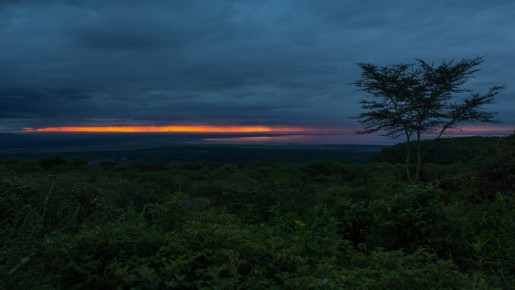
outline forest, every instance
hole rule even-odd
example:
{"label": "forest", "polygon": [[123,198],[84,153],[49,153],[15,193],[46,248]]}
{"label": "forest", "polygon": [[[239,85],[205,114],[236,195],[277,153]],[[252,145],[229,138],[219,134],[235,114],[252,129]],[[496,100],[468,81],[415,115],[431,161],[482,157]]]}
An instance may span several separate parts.
{"label": "forest", "polygon": [[[313,288],[336,289],[511,289],[515,283],[515,134],[502,138],[446,139],[423,142],[424,162],[419,182],[408,182],[405,175],[403,150],[390,147],[372,157],[369,163],[322,161],[298,163],[274,162],[225,163],[221,162],[161,163],[138,162],[124,165],[109,160],[96,164],[56,156],[24,161],[0,161],[0,289],[149,289],[154,288],[187,289],[298,289]],[[444,155],[451,148],[462,148]]]}

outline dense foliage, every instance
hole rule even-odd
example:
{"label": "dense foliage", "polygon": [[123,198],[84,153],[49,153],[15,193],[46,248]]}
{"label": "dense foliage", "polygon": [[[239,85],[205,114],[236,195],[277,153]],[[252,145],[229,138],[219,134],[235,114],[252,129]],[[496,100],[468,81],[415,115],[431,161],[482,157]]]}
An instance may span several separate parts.
{"label": "dense foliage", "polygon": [[271,163],[232,164],[222,163],[176,163],[162,164],[140,163],[121,165],[112,162],[90,165],[84,161],[50,157],[35,161],[0,163],[0,289],[53,288],[215,288],[408,288],[412,289],[447,288],[509,288],[515,285],[515,191],[510,184],[515,175],[514,138],[507,138],[487,157],[470,162],[443,166],[433,164],[422,173],[427,181],[423,184],[407,184],[403,178],[403,166],[384,163],[356,164],[349,163],[317,162],[303,164]]}

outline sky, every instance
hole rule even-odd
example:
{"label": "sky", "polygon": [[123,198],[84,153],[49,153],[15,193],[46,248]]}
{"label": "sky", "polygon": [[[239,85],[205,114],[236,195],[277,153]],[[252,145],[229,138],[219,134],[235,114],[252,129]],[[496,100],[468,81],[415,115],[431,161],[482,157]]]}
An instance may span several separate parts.
{"label": "sky", "polygon": [[[413,1],[396,0],[346,1],[263,0],[206,1],[139,1],[123,0],[101,1],[4,0],[0,2],[0,132],[18,132],[26,128],[36,129],[71,127],[131,127],[144,128],[210,126],[214,128],[267,128],[268,132],[280,132],[293,127],[292,133],[307,132],[333,132],[353,138],[354,131],[362,128],[354,118],[361,112],[359,101],[366,96],[351,84],[360,78],[359,62],[381,65],[414,62],[416,57],[429,62],[485,56],[485,61],[467,87],[483,94],[493,85],[507,85],[487,109],[498,112],[497,119],[503,122],[485,130],[484,126],[466,127],[462,134],[504,134],[513,132],[515,123],[515,0]],[[386,137],[365,137],[369,140],[382,140]]]}

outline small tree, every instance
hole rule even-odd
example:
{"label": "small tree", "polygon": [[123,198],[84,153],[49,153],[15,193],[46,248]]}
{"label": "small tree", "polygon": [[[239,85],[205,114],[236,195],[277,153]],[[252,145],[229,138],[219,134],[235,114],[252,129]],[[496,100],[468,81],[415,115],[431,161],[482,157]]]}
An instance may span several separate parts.
{"label": "small tree", "polygon": [[[378,66],[371,64],[357,63],[362,70],[361,79],[354,83],[360,90],[368,93],[371,100],[361,100],[362,108],[367,111],[362,113],[356,118],[365,128],[357,134],[368,134],[381,131],[381,135],[396,138],[404,136],[407,144],[406,167],[406,172],[409,182],[413,180],[410,170],[410,163],[411,149],[410,142],[414,137],[417,153],[416,173],[414,179],[418,181],[422,161],[420,149],[420,141],[422,133],[438,131],[438,139],[444,134],[447,129],[454,128],[461,124],[468,123],[482,122],[497,123],[493,118],[495,113],[480,110],[483,105],[493,103],[494,97],[504,88],[500,86],[491,87],[486,94],[471,93],[468,97],[462,97],[464,93],[470,93],[464,86],[474,73],[478,71],[476,67],[483,62],[483,57],[477,57],[473,59],[464,59],[456,63],[452,60],[448,62],[444,61],[439,65],[429,64],[417,58],[417,64],[401,64],[386,66]],[[462,99],[453,103],[452,99]]]}

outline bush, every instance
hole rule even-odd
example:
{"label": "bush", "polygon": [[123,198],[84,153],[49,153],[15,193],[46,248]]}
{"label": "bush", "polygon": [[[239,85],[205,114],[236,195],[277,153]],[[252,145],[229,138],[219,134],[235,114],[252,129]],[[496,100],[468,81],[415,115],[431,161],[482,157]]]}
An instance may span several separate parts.
{"label": "bush", "polygon": [[[133,165],[92,165],[70,162],[50,162],[49,170],[39,170],[39,163],[2,162],[0,185],[0,289],[136,288],[359,288],[510,288],[514,283],[515,200],[509,191],[500,191],[486,199],[481,197],[481,184],[504,178],[495,174],[495,169],[510,173],[511,155],[484,161],[492,168],[484,179],[464,178],[480,172],[458,164],[450,166],[432,165],[426,167],[429,183],[414,185],[401,183],[402,167],[380,163],[362,164],[319,162],[304,164],[255,163],[251,164],[220,164],[212,163],[155,165],[144,163]],[[444,181],[454,179],[466,185],[452,189],[441,188]]]}
{"label": "bush", "polygon": [[46,170],[49,170],[50,168],[62,165],[65,165],[67,162],[68,161],[64,158],[60,156],[48,156],[43,158],[39,161],[41,166]]}

